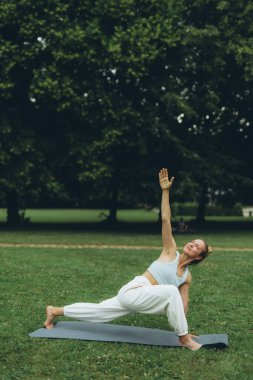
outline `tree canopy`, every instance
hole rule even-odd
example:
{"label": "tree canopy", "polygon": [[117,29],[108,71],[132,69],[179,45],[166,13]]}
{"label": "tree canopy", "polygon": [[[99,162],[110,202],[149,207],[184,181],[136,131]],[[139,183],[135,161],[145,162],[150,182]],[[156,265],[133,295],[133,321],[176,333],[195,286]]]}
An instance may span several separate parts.
{"label": "tree canopy", "polygon": [[[185,1],[167,0],[73,1],[39,0],[34,3],[30,0],[12,1],[3,0],[0,5],[0,66],[1,142],[0,165],[2,174],[1,192],[7,204],[16,206],[13,212],[18,220],[18,197],[24,204],[32,198],[37,199],[47,196],[74,199],[77,205],[106,203],[110,210],[110,221],[116,221],[117,202],[131,203],[157,203],[157,190],[153,187],[159,167],[168,166],[181,182],[180,192],[194,191],[188,196],[199,200],[198,219],[204,219],[207,192],[224,194],[234,192],[233,201],[251,202],[252,174],[249,163],[252,158],[252,109],[252,16],[253,6],[242,0],[235,2],[213,0],[208,2],[199,0]],[[224,202],[226,197],[217,196],[217,201]]]}

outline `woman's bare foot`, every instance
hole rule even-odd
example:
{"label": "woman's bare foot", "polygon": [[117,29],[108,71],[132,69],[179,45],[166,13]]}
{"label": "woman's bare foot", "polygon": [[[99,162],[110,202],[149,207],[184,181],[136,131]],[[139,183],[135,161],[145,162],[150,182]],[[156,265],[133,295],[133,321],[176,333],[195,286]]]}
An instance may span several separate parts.
{"label": "woman's bare foot", "polygon": [[53,321],[55,317],[54,312],[53,313],[54,307],[52,306],[47,306],[46,311],[46,315],[47,317],[45,322],[44,323],[44,327],[48,329],[52,329],[54,325],[53,326]]}
{"label": "woman's bare foot", "polygon": [[192,338],[196,338],[198,337],[191,334],[186,334],[188,335],[180,336],[179,335],[179,340],[182,346],[183,346],[190,349],[190,350],[195,351],[201,348],[202,346],[202,345],[194,341]]}

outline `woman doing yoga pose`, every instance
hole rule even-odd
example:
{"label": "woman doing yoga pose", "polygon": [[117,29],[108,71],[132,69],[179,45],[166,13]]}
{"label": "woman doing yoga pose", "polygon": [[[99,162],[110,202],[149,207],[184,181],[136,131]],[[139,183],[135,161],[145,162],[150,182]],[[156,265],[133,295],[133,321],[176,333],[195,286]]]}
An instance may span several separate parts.
{"label": "woman doing yoga pose", "polygon": [[43,326],[48,329],[53,328],[53,321],[56,316],[65,316],[80,320],[92,322],[108,322],[120,317],[133,313],[156,314],[167,315],[169,323],[179,337],[180,344],[194,351],[199,349],[202,346],[194,340],[194,336],[188,333],[188,327],[186,317],[188,309],[188,295],[192,277],[188,267],[189,264],[196,264],[206,258],[211,251],[205,241],[201,239],[196,239],[184,245],[181,255],[177,250],[175,241],[172,234],[171,219],[171,213],[169,199],[169,190],[173,183],[174,177],[169,180],[167,169],[162,169],[159,173],[159,180],[162,193],[161,211],[162,221],[162,238],[163,246],[161,254],[157,260],[153,262],[143,275],[137,276],[131,281],[120,289],[116,296],[100,303],[77,303],[63,307],[47,306],[46,311],[47,318]]}

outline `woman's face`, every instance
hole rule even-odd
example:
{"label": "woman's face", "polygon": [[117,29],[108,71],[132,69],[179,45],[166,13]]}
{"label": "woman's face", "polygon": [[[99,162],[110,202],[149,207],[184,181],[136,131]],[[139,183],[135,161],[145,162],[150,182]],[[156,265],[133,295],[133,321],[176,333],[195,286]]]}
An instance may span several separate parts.
{"label": "woman's face", "polygon": [[196,259],[206,248],[206,246],[203,240],[199,239],[197,239],[185,244],[183,251],[190,257]]}

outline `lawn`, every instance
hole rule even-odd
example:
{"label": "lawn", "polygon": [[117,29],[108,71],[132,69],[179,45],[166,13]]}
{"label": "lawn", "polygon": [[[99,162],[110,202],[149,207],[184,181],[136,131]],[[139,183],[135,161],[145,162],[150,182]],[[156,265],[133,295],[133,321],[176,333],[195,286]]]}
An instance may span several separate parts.
{"label": "lawn", "polygon": [[[55,223],[67,224],[74,223],[97,223],[103,221],[108,215],[108,210],[104,209],[30,209],[24,211],[25,218],[29,219],[33,223],[46,223],[50,224]],[[120,209],[117,213],[118,219],[120,222],[143,223],[157,222],[159,210],[155,208],[151,210],[141,209]],[[231,216],[207,216],[206,221],[213,221],[242,222],[253,221],[253,217]],[[6,209],[0,209],[0,222],[4,222],[6,219]],[[183,216],[175,216],[173,220],[176,223]],[[187,221],[193,219],[193,216],[184,216],[183,218]]]}
{"label": "lawn", "polygon": [[[31,222],[36,223],[79,223],[100,222],[105,219],[108,215],[108,210],[104,209],[97,210],[95,209],[29,209],[25,211],[25,218],[28,218]],[[154,222],[158,220],[158,215],[156,211],[148,211],[144,209],[133,209],[129,210],[118,210],[118,218],[120,221],[131,222]],[[6,217],[6,209],[0,209],[0,222],[5,221]]]}
{"label": "lawn", "polygon": [[[190,295],[190,305],[188,320],[191,331],[197,334],[214,333],[227,333],[229,337],[229,346],[225,351],[203,350],[195,352],[179,348],[165,348],[126,344],[77,341],[67,340],[50,340],[30,338],[27,334],[43,325],[44,317],[44,309],[47,304],[63,305],[80,301],[97,302],[115,295],[118,289],[135,275],[143,272],[149,263],[157,257],[161,243],[160,235],[156,233],[145,233],[80,231],[53,229],[27,229],[12,230],[2,229],[0,242],[35,244],[53,243],[58,244],[97,244],[141,246],[150,247],[145,249],[101,248],[70,248],[66,249],[33,247],[0,247],[1,273],[1,357],[1,379],[49,380],[118,379],[182,379],[187,380],[252,379],[252,330],[251,319],[253,306],[252,291],[253,249],[252,233],[245,231],[203,232],[204,236],[218,250],[204,263],[191,269],[194,280]],[[134,315],[121,318],[113,323],[164,329],[168,328],[166,318],[161,316]],[[180,247],[195,234],[182,235],[177,234],[175,239]],[[234,247],[251,248],[252,251],[233,250]]]}

